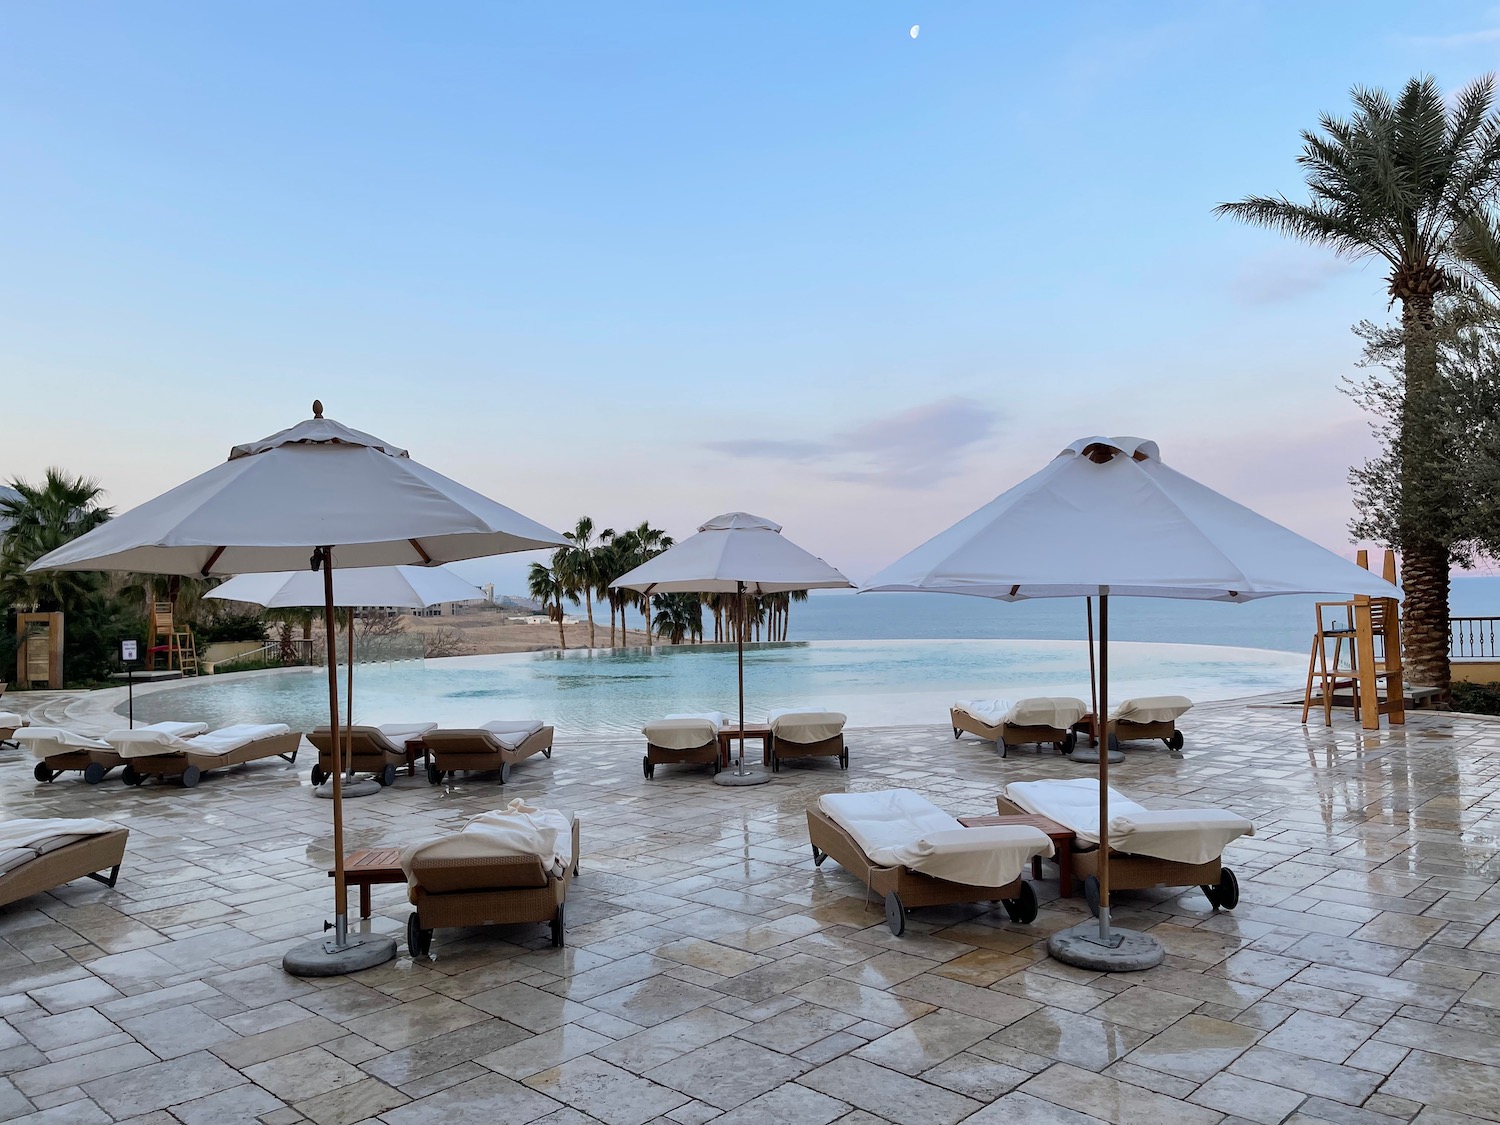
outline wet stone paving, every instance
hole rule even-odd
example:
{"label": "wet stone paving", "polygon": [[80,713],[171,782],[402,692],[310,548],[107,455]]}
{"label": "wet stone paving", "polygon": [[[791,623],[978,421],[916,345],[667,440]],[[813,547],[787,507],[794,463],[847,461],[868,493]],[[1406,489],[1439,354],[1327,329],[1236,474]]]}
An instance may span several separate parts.
{"label": "wet stone paving", "polygon": [[[402,939],[397,960],[351,977],[302,981],[281,972],[281,954],[331,918],[330,804],[311,795],[306,751],[294,769],[273,760],[206,777],[199,786],[84,784],[76,773],[39,785],[18,750],[0,750],[0,796],[6,816],[100,816],[132,829],[124,869],[113,891],[87,879],[0,909],[0,1121],[60,1124],[367,1123],[841,1125],[1180,1125],[1302,1123],[1455,1125],[1500,1119],[1500,722],[1423,711],[1403,729],[1363,736],[1344,713],[1332,729],[1299,726],[1297,707],[1202,706],[1185,717],[1186,757],[1140,743],[1112,773],[1118,788],[1156,808],[1182,804],[1234,808],[1257,828],[1225,853],[1242,882],[1239,908],[1216,913],[1196,887],[1118,895],[1116,922],[1154,933],[1168,954],[1153,970],[1105,977],[1049,960],[1046,936],[1085,917],[1082,899],[1058,900],[1055,877],[1037,883],[1043,909],[1029,927],[978,905],[916,911],[898,940],[859,880],[810,856],[803,809],[822,792],[910,786],[957,815],[990,813],[1005,781],[1087,773],[1068,759],[953,738],[946,726],[850,731],[851,767],[793,763],[765,787],[719,788],[699,769],[658,768],[653,782],[641,777],[640,745],[560,739],[553,759],[528,759],[502,789],[495,775],[466,776],[450,789],[403,776],[391,790],[348,803],[348,848],[406,844],[515,797],[576,812],[582,825],[581,873],[569,894],[567,948],[551,949],[545,926],[437,931],[430,957],[414,963],[405,947],[405,887],[375,886],[373,929]],[[56,698],[33,715],[97,731],[109,724]]]}

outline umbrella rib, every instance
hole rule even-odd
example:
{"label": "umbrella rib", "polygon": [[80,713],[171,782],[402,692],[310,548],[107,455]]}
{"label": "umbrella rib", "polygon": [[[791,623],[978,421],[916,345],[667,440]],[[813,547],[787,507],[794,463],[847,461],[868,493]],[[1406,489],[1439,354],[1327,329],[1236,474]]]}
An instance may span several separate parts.
{"label": "umbrella rib", "polygon": [[430,565],[432,560],[429,554],[425,551],[417,540],[413,538],[408,540],[409,543],[418,554],[421,559],[423,565]]}
{"label": "umbrella rib", "polygon": [[226,549],[226,546],[218,546],[213,551],[199,573],[205,578],[209,576],[212,569]]}

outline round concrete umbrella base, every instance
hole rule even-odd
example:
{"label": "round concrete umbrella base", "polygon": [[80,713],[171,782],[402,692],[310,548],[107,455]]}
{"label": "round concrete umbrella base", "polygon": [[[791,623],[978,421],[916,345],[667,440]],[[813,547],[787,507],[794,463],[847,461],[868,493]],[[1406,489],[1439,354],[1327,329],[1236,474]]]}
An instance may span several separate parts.
{"label": "round concrete umbrella base", "polygon": [[[1096,764],[1099,760],[1099,748],[1083,745],[1079,745],[1070,756],[1074,762]],[[1117,764],[1125,761],[1125,754],[1117,750],[1110,750],[1108,760],[1110,764]]]}
{"label": "round concrete umbrella base", "polygon": [[[345,780],[341,788],[341,795],[343,799],[363,797],[373,795],[380,792],[382,788],[379,783],[371,777],[367,776],[354,781]],[[315,796],[326,799],[332,799],[332,781],[328,780],[316,787],[314,791]]]}
{"label": "round concrete umbrella base", "polygon": [[1164,957],[1164,949],[1156,939],[1147,934],[1127,929],[1112,928],[1109,945],[1099,942],[1099,921],[1090,920],[1053,934],[1048,941],[1048,954],[1061,962],[1096,972],[1120,972],[1145,970],[1160,964]]}
{"label": "round concrete umbrella base", "polygon": [[728,769],[722,770],[712,778],[715,784],[727,786],[748,786],[764,784],[772,780],[769,771],[758,769],[748,769],[741,773]]}
{"label": "round concrete umbrella base", "polygon": [[343,949],[334,949],[334,942],[326,939],[314,939],[288,950],[283,959],[283,970],[289,974],[301,977],[322,977],[342,975],[372,968],[395,958],[397,947],[395,939],[383,936],[369,935],[351,936]]}

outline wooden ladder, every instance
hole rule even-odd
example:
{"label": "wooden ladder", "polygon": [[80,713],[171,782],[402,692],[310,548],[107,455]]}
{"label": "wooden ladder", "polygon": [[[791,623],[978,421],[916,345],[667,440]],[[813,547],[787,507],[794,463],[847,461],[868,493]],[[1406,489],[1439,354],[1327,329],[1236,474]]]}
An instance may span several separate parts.
{"label": "wooden ladder", "polygon": [[168,668],[172,667],[174,662],[183,675],[198,675],[200,671],[193,634],[189,627],[183,626],[172,631],[169,647]]}

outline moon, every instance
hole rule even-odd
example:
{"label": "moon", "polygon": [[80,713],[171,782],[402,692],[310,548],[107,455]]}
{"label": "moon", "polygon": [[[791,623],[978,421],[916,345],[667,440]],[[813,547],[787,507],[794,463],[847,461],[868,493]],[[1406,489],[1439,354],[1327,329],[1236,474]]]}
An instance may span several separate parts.
{"label": "moon", "polygon": [[912,25],[909,32],[910,37],[914,40],[918,38],[920,31],[920,25]]}

